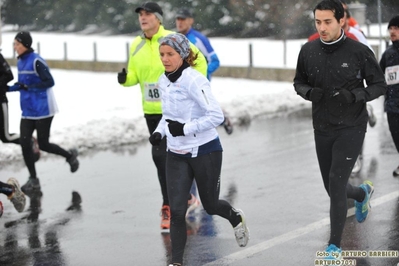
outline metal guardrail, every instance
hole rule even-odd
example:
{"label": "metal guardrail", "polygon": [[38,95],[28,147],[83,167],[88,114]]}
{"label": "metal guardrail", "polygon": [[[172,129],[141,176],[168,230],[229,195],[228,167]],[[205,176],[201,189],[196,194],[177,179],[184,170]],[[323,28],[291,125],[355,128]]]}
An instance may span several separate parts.
{"label": "metal guardrail", "polygon": [[[295,70],[291,68],[287,68],[287,55],[289,51],[287,51],[287,40],[283,40],[283,52],[282,59],[284,68],[266,67],[254,67],[254,51],[252,43],[248,43],[248,58],[249,56],[248,66],[221,66],[214,74],[214,76],[223,77],[241,78],[259,80],[267,80],[292,82],[295,74]],[[129,56],[129,50],[130,44],[126,43],[125,50],[126,48],[126,62],[110,62],[98,61],[98,56],[97,44],[93,42],[93,61],[88,61],[70,60],[68,56],[68,49],[66,41],[63,46],[64,53],[63,56],[63,60],[57,60],[45,58],[50,67],[54,68],[72,70],[93,71],[98,72],[119,72],[122,68],[126,67],[126,63]],[[379,55],[380,45],[375,44],[371,45],[376,55]],[[16,61],[15,54],[13,54],[14,58],[6,58],[11,65],[16,65]],[[35,50],[40,54],[40,43],[38,42]],[[389,40],[382,40],[387,48]],[[367,38],[370,40],[381,40],[378,38]]]}
{"label": "metal guardrail", "polygon": [[[281,81],[292,82],[295,74],[295,69],[267,68],[245,67],[225,67],[221,66],[214,74],[214,76],[221,77],[240,78],[247,79],[260,80]],[[70,70],[92,71],[99,72],[115,72],[115,76],[122,68],[126,67],[126,63],[108,62],[100,62],[78,61],[52,60],[46,60],[50,68]],[[16,65],[16,59],[6,59],[9,63],[14,66]]]}

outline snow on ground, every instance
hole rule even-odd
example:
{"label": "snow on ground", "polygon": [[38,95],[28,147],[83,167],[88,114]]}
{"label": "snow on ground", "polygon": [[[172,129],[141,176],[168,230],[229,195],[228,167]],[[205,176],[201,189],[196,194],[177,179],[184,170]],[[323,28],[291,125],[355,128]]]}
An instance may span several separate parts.
{"label": "snow on ground", "polygon": [[[126,88],[118,85],[116,73],[99,73],[79,71],[72,71],[53,69],[52,73],[55,80],[54,92],[58,103],[59,111],[53,121],[50,141],[58,144],[65,148],[76,147],[82,152],[88,149],[99,148],[105,148],[117,145],[123,145],[147,141],[149,134],[143,116],[139,86]],[[309,103],[297,96],[291,83],[285,82],[258,81],[228,78],[220,78],[214,77],[212,81],[213,92],[221,104],[223,109],[227,111],[232,120],[236,124],[243,120],[247,120],[263,115],[283,115],[288,111],[308,107]],[[19,92],[8,92],[10,115],[10,132],[19,132],[20,111],[19,104]],[[16,145],[0,143],[0,160],[10,160],[22,158],[20,147]],[[12,69],[16,74],[16,68]]]}

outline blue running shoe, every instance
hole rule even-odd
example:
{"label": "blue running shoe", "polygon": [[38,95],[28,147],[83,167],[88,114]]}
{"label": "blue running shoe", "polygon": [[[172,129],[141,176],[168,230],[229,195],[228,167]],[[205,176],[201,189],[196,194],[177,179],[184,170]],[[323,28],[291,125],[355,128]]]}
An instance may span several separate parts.
{"label": "blue running shoe", "polygon": [[326,249],[325,252],[329,253],[328,254],[324,259],[325,260],[342,260],[342,250],[335,245],[334,244],[330,244]]}
{"label": "blue running shoe", "polygon": [[361,223],[365,221],[367,217],[370,210],[371,210],[370,199],[374,191],[373,183],[370,181],[365,181],[364,183],[360,185],[360,189],[361,187],[365,192],[365,197],[363,201],[359,202],[355,200],[355,215],[358,222]]}

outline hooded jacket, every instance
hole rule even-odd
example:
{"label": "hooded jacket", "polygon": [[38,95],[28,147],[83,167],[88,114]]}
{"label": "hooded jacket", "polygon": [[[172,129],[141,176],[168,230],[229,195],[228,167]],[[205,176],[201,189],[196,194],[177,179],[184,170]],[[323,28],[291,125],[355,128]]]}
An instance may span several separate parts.
{"label": "hooded jacket", "polygon": [[387,90],[385,98],[384,108],[386,112],[399,113],[399,41],[395,41],[392,45],[388,47],[382,55],[380,62],[380,66],[382,70],[385,74],[386,82],[388,83]]}
{"label": "hooded jacket", "polygon": [[[320,39],[304,44],[299,54],[294,83],[295,92],[308,101],[308,93],[311,89],[316,87],[323,90],[323,98],[317,103],[312,103],[313,126],[315,130],[324,131],[337,130],[350,127],[357,127],[366,130],[368,118],[366,107],[366,102],[373,100],[384,94],[386,90],[385,78],[373,53],[368,47],[356,41],[346,37],[342,31],[341,37],[336,41],[332,43],[324,43]],[[355,103],[342,103],[338,101],[333,97],[338,91],[344,89],[348,90],[354,95]],[[367,87],[363,86],[365,80]]]}
{"label": "hooded jacket", "polygon": [[[158,86],[158,78],[164,73],[165,69],[160,59],[159,46],[162,41],[162,38],[174,32],[166,30],[161,24],[158,31],[151,39],[146,38],[144,35],[138,36],[134,39],[130,47],[130,53],[129,57],[127,79],[123,86],[134,86],[139,82],[142,94],[142,102],[144,114],[162,114],[161,101],[161,95]],[[207,63],[203,54],[191,43],[189,44],[194,53],[198,53],[195,69],[197,70],[205,76],[207,75]]]}

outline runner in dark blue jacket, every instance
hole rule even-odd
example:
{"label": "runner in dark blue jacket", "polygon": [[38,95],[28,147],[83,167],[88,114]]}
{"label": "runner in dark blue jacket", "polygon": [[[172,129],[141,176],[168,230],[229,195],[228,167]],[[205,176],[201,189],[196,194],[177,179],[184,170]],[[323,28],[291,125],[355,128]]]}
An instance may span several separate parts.
{"label": "runner in dark blue jacket", "polygon": [[14,49],[18,55],[18,81],[14,85],[9,87],[9,91],[20,91],[20,102],[22,113],[20,128],[20,142],[22,149],[24,160],[30,174],[28,182],[22,186],[22,190],[28,197],[36,191],[40,190],[40,182],[36,175],[35,162],[30,142],[35,129],[37,132],[38,142],[40,150],[63,156],[70,165],[71,172],[77,171],[79,164],[77,157],[77,150],[75,149],[68,151],[55,144],[49,142],[51,124],[54,116],[58,110],[52,88],[54,81],[47,64],[31,47],[32,43],[31,33],[22,31],[17,34],[14,41]]}
{"label": "runner in dark blue jacket", "polygon": [[207,61],[208,65],[207,76],[208,80],[210,80],[212,75],[220,66],[220,62],[218,57],[210,43],[209,39],[198,31],[193,29],[192,26],[194,21],[192,12],[190,10],[183,8],[178,11],[176,17],[176,21],[177,31],[185,35],[191,43],[193,43],[201,52],[205,57]]}

